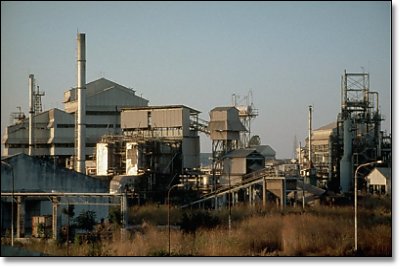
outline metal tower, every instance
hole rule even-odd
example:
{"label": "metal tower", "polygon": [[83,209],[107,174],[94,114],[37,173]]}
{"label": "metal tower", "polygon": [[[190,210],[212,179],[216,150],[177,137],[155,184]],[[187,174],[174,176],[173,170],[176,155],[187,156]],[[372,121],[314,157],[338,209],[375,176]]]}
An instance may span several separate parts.
{"label": "metal tower", "polygon": [[236,94],[232,94],[232,103],[239,111],[239,118],[243,125],[246,129],[246,131],[240,133],[240,137],[239,148],[245,148],[249,147],[249,142],[251,138],[251,123],[254,118],[258,116],[258,109],[256,109],[253,103],[253,97],[251,89],[247,95],[242,98]]}
{"label": "metal tower", "polygon": [[34,91],[33,95],[34,101],[34,114],[36,115],[42,112],[43,112],[42,102],[41,97],[45,95],[45,92],[41,92],[39,89],[39,87],[37,84],[37,91]]}
{"label": "metal tower", "polygon": [[340,163],[340,184],[344,192],[351,190],[351,185],[354,167],[381,157],[381,146],[382,138],[380,129],[382,118],[379,112],[379,97],[378,92],[370,92],[370,82],[368,73],[346,73],[346,69],[342,78],[341,101],[341,112],[338,117],[339,132],[342,143],[343,154]]}

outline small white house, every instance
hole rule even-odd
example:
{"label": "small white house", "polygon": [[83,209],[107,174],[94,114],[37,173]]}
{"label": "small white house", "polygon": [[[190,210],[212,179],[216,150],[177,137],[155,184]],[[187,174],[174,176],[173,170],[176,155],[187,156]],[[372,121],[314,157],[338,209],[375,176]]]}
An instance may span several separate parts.
{"label": "small white house", "polygon": [[387,194],[391,195],[391,168],[381,167],[376,167],[367,175],[366,179],[367,183],[367,187],[370,192],[382,194]]}

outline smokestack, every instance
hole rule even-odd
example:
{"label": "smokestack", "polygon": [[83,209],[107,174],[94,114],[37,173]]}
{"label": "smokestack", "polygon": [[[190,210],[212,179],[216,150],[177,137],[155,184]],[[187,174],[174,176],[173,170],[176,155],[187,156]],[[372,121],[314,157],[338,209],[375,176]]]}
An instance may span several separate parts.
{"label": "smokestack", "polygon": [[85,165],[86,145],[85,141],[86,133],[86,125],[85,121],[86,111],[86,71],[85,34],[83,33],[78,33],[77,38],[77,43],[78,47],[77,52],[77,96],[78,100],[77,117],[77,164],[76,171],[78,172],[85,173]]}
{"label": "smokestack", "polygon": [[33,157],[34,153],[34,118],[34,76],[35,75],[31,74],[29,76],[29,150],[28,154]]}

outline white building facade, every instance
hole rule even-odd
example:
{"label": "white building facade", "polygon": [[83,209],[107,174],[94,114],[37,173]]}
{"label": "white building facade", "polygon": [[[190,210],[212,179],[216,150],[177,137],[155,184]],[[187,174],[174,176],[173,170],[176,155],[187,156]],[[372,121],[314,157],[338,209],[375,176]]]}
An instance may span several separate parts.
{"label": "white building facade", "polygon": [[[102,78],[86,84],[86,156],[90,159],[95,154],[96,148],[96,144],[104,134],[121,134],[120,113],[122,107],[139,107],[148,106],[149,101],[141,97],[135,95],[135,91],[104,78]],[[61,163],[75,155],[76,141],[76,113],[77,109],[76,88],[72,88],[64,93],[64,111],[56,108],[45,111],[34,116],[34,150],[32,155],[58,157]],[[29,119],[26,118],[12,125],[8,126],[3,136],[2,142],[4,146],[3,156],[10,156],[20,153],[24,153],[28,154],[29,142],[29,127],[28,123]]]}

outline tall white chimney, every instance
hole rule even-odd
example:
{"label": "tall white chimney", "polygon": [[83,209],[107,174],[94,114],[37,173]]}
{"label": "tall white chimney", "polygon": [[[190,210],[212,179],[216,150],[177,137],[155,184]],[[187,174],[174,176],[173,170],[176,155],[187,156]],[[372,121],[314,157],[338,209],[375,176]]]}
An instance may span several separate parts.
{"label": "tall white chimney", "polygon": [[77,46],[78,44],[77,53],[77,96],[78,100],[77,117],[77,162],[76,171],[78,172],[85,173],[85,165],[86,145],[85,141],[86,135],[86,122],[85,124],[86,114],[86,71],[85,34],[83,33],[78,33],[77,38]]}
{"label": "tall white chimney", "polygon": [[29,149],[28,154],[33,157],[34,153],[34,105],[34,76],[35,75],[31,74],[29,76]]}

